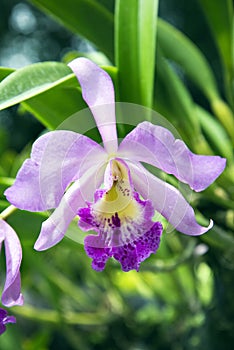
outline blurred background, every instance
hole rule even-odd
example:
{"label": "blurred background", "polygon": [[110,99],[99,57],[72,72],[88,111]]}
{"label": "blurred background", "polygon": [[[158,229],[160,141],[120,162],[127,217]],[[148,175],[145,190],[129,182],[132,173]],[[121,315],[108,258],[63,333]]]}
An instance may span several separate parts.
{"label": "blurred background", "polygon": [[[216,200],[207,201],[208,197],[199,197],[195,202],[198,209],[202,211],[205,217],[212,217],[223,227],[218,236],[192,238],[173,232],[164,236],[158,253],[143,264],[140,273],[135,272],[123,273],[117,263],[110,262],[104,272],[98,273],[91,269],[90,260],[83,251],[83,247],[66,238],[62,243],[47,252],[35,252],[32,247],[40,228],[41,217],[34,214],[33,221],[29,213],[22,212],[20,217],[18,213],[7,221],[17,228],[23,247],[22,282],[25,303],[24,307],[16,307],[8,311],[17,316],[17,325],[8,325],[7,333],[0,337],[0,349],[7,350],[19,349],[28,350],[66,349],[95,350],[195,350],[233,349],[234,337],[234,258],[233,237],[226,235],[233,230],[233,210]],[[76,51],[86,53],[97,52],[94,44],[74,33],[27,1],[1,0],[0,23],[0,66],[17,69],[33,63],[45,61],[65,61],[69,52]],[[4,178],[12,179],[25,158],[29,155],[32,143],[45,127],[32,115],[22,107],[14,106],[0,112],[0,175]],[[175,26],[188,36],[204,53],[214,73],[221,95],[225,95],[220,58],[205,17],[197,0],[186,1],[162,0],[159,6],[159,16]],[[194,101],[205,108],[209,108],[208,103],[201,92],[186,76],[180,68],[174,67],[192,96]],[[110,12],[114,12],[115,0],[103,0],[101,1]],[[1,255],[1,281],[4,280],[4,259]],[[1,194],[7,184],[3,180],[0,184]],[[105,64],[109,64],[108,58],[101,56],[100,60]],[[4,208],[5,200],[2,194],[0,205]]]}

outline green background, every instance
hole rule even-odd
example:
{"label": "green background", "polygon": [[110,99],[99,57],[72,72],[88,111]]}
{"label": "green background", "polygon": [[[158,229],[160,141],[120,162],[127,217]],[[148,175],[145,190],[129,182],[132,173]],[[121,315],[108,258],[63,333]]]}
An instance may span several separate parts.
{"label": "green background", "polygon": [[[73,113],[85,107],[77,82],[65,64],[74,57],[86,56],[103,66],[114,80],[117,101],[132,102],[152,108],[159,112],[173,124],[193,152],[201,154],[215,154],[227,158],[227,168],[220,178],[207,190],[194,196],[191,204],[195,208],[199,221],[206,223],[206,218],[212,217],[215,223],[214,228],[206,234],[197,238],[185,236],[175,231],[164,235],[158,253],[143,263],[140,272],[123,273],[114,261],[109,262],[104,272],[98,273],[91,269],[90,260],[85,254],[82,246],[66,238],[58,245],[46,252],[37,252],[32,249],[40,229],[41,223],[49,213],[34,214],[18,210],[7,219],[19,236],[23,246],[22,285],[25,302],[24,307],[14,307],[8,311],[17,317],[17,325],[7,325],[7,332],[0,337],[0,348],[6,350],[20,349],[27,350],[65,349],[150,350],[233,349],[234,307],[233,295],[234,283],[233,264],[234,248],[234,179],[233,152],[234,122],[233,118],[234,96],[233,2],[228,0],[195,0],[187,1],[163,0],[116,0],[34,0],[26,2],[2,0],[0,16],[0,115],[0,207],[2,211],[8,204],[2,192],[11,184],[22,162],[29,156],[32,142],[47,128],[52,130]],[[1,254],[1,286],[5,277],[4,254]],[[120,128],[120,137],[125,135],[125,128]],[[70,229],[74,232],[75,223]]]}

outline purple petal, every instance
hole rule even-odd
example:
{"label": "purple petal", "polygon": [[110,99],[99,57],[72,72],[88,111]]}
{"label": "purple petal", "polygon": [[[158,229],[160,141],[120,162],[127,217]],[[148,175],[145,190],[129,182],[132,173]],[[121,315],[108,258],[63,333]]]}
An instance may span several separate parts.
{"label": "purple petal", "polygon": [[5,325],[9,323],[16,323],[16,318],[13,316],[7,316],[7,311],[1,308],[0,309],[0,335],[4,333],[6,330],[6,329]]}
{"label": "purple petal", "polygon": [[163,229],[160,222],[156,222],[149,231],[148,231],[135,241],[131,243],[126,244],[122,247],[115,247],[112,249],[114,258],[119,261],[122,267],[122,270],[126,272],[134,269],[138,271],[140,267],[140,263],[147,259],[152,253],[156,253],[160,243],[160,237]]}
{"label": "purple petal", "polygon": [[145,233],[134,241],[130,243],[125,244],[122,246],[107,248],[99,248],[90,246],[90,242],[92,245],[96,239],[95,245],[98,246],[99,244],[100,236],[87,236],[85,240],[85,249],[88,256],[93,259],[92,264],[92,268],[97,271],[102,271],[105,267],[107,260],[113,256],[117,261],[119,261],[122,267],[122,270],[126,272],[134,269],[138,271],[140,267],[140,263],[149,257],[152,253],[156,253],[160,243],[160,237],[163,229],[161,223],[157,222],[153,224],[150,230]]}
{"label": "purple petal", "polygon": [[139,263],[143,261],[147,258],[153,253],[155,254],[158,248],[159,248],[160,240],[161,235],[163,230],[162,224],[160,222],[156,222],[148,232],[142,236],[139,240],[135,242],[136,244],[137,253],[138,257],[138,261]]}
{"label": "purple petal", "polygon": [[99,235],[88,235],[85,239],[85,248],[87,255],[93,259],[92,264],[93,269],[99,271],[103,270],[108,259],[112,256],[121,263],[123,271],[128,271],[134,269],[139,270],[140,263],[148,257],[151,253],[156,252],[159,244],[159,240],[162,230],[162,225],[151,221],[154,214],[154,210],[152,204],[149,200],[143,201],[133,189],[131,177],[129,169],[127,165],[123,160],[117,158],[110,161],[110,165],[106,169],[105,177],[108,189],[97,190],[94,197],[94,203],[88,203],[88,206],[77,210],[80,217],[79,224],[80,228],[86,231],[94,229]]}
{"label": "purple petal", "polygon": [[15,305],[23,305],[23,297],[21,293],[20,266],[22,258],[22,251],[19,239],[14,230],[4,221],[0,219],[0,241],[4,241],[5,246],[6,264],[6,279],[4,287],[2,294],[2,304],[8,307]]}
{"label": "purple petal", "polygon": [[3,320],[3,318],[4,320],[7,315],[7,311],[4,309],[0,308],[0,324]]}
{"label": "purple petal", "polygon": [[34,144],[32,149],[31,158],[26,160],[18,173],[15,183],[4,192],[9,202],[21,209],[33,211],[42,211],[56,207],[59,203],[67,186],[73,181],[81,176],[89,168],[105,161],[106,154],[102,147],[87,137],[70,131],[53,131],[41,136]]}
{"label": "purple petal", "polygon": [[137,191],[145,198],[151,200],[155,209],[161,214],[179,231],[188,235],[200,235],[208,231],[213,225],[212,219],[210,225],[207,227],[200,226],[196,221],[194,210],[188,203],[177,189],[154,176],[149,172],[139,163],[138,164],[128,163],[131,173],[134,185]]}
{"label": "purple petal", "polygon": [[7,316],[3,321],[4,324],[11,323],[16,323],[16,318],[13,316]]}
{"label": "purple petal", "polygon": [[190,185],[190,187],[196,191],[201,191],[208,187],[222,172],[224,169],[226,164],[226,160],[218,156],[206,156],[193,154],[181,140],[175,139],[171,132],[164,128],[163,127],[154,125],[148,122],[144,122],[140,124],[131,132],[126,136],[120,145],[118,152],[119,156],[132,160],[145,162],[153,165],[168,173],[174,175],[181,181]]}
{"label": "purple petal", "polygon": [[[90,237],[85,239],[89,246],[100,248],[107,248],[115,246],[122,246],[127,243],[132,242],[146,232],[152,227],[153,223],[151,220],[154,214],[154,210],[152,204],[149,200],[144,201],[140,199],[138,194],[133,190],[131,177],[128,167],[124,161],[117,158],[110,162],[111,166],[107,168],[110,172],[113,178],[113,186],[107,190],[97,190],[94,197],[96,202],[92,203],[88,203],[87,207],[79,209],[78,214],[80,216],[79,225],[81,229],[85,231],[93,229],[100,233],[98,241],[95,236],[88,236]],[[92,238],[94,239],[92,243]]]}
{"label": "purple petal", "polygon": [[70,223],[77,214],[78,209],[83,205],[85,205],[86,201],[92,199],[95,189],[101,184],[103,177],[104,169],[96,166],[92,168],[88,171],[68,189],[66,193],[63,197],[59,205],[55,210],[51,216],[42,224],[42,228],[39,236],[35,244],[34,248],[39,251],[48,249],[58,243],[63,238]]}
{"label": "purple petal", "polygon": [[[107,260],[113,255],[110,248],[96,248],[88,245],[86,238],[85,240],[85,250],[88,256],[93,259],[92,264],[92,268],[97,271],[102,271],[105,267]],[[90,236],[85,237],[87,238],[88,237]]]}
{"label": "purple petal", "polygon": [[104,146],[108,153],[112,153],[116,152],[118,147],[116,127],[115,108],[115,100],[113,83],[109,75],[98,66],[91,61],[85,58],[77,58],[69,63],[68,65],[74,72],[79,82],[82,89],[82,95],[91,110],[102,138]]}
{"label": "purple petal", "polygon": [[138,258],[136,248],[134,242],[127,244],[121,247],[115,247],[113,250],[113,255],[116,260],[120,262],[123,271],[127,272],[134,269],[138,271],[139,269],[140,262],[138,262]]}

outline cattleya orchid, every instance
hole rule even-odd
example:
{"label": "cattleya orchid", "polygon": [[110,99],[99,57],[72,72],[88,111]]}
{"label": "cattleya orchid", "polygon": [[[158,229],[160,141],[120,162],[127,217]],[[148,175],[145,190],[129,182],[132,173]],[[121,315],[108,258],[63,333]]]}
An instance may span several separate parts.
{"label": "cattleya orchid", "polygon": [[8,316],[7,311],[1,308],[0,309],[0,335],[4,333],[6,330],[6,324],[11,323],[16,323],[16,320],[14,316]]}
{"label": "cattleya orchid", "polygon": [[84,242],[85,251],[92,260],[92,267],[99,271],[103,270],[108,259],[112,256],[121,263],[123,271],[134,269],[139,270],[140,263],[157,251],[163,229],[161,223],[152,221],[155,211],[159,212],[179,231],[188,235],[200,235],[209,230],[213,224],[211,220],[208,227],[200,226],[196,221],[194,211],[178,189],[156,177],[143,166],[141,162],[148,163],[174,176],[182,182],[188,184],[194,191],[201,191],[208,187],[225,169],[225,159],[218,156],[194,155],[180,139],[175,139],[169,130],[146,121],[141,123],[126,136],[119,145],[117,139],[114,90],[111,78],[105,71],[86,58],[79,58],[70,62],[69,66],[75,74],[81,86],[83,98],[92,112],[103,142],[103,147],[84,135],[69,131],[58,130],[49,132],[38,139],[33,146],[30,159],[25,161],[17,176],[15,183],[5,193],[9,202],[21,209],[32,211],[42,211],[55,208],[51,216],[44,222],[39,236],[35,244],[35,250],[44,250],[53,246],[63,238],[71,221],[78,215],[80,228],[85,231],[94,230],[96,234],[87,235]]}
{"label": "cattleya orchid", "polygon": [[[0,249],[3,242],[5,246],[6,266],[6,279],[2,294],[1,300],[3,305],[10,307],[16,305],[23,305],[23,297],[20,291],[21,289],[20,267],[22,258],[22,251],[19,239],[17,235],[10,225],[5,222],[5,221],[0,219]],[[3,317],[4,311],[0,315],[0,325],[1,325],[1,316]]]}

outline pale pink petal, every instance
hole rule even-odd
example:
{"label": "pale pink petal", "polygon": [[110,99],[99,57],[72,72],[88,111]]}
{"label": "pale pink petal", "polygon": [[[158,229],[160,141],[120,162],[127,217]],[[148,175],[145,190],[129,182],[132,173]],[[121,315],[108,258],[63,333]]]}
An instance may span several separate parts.
{"label": "pale pink petal", "polygon": [[212,220],[207,228],[199,225],[196,220],[194,210],[189,204],[178,190],[169,184],[161,180],[153,175],[143,167],[140,163],[136,164],[128,162],[135,189],[146,199],[149,199],[153,203],[154,209],[164,216],[178,231],[188,235],[200,235],[208,231],[213,225]]}
{"label": "pale pink petal", "polygon": [[9,202],[21,209],[33,211],[42,211],[57,207],[63,195],[66,188],[70,183],[83,175],[85,171],[91,167],[101,163],[106,159],[107,155],[103,148],[95,142],[87,137],[71,131],[61,131],[57,130],[46,134],[37,139],[33,145],[31,154],[31,158],[26,160],[17,175],[15,183],[4,192]]}
{"label": "pale pink petal", "polygon": [[140,124],[131,132],[126,136],[120,145],[118,152],[119,156],[132,160],[144,162],[153,165],[169,174],[173,174],[175,176],[181,181],[190,185],[190,187],[196,191],[201,191],[208,187],[222,172],[224,169],[226,164],[226,160],[218,156],[206,156],[193,154],[187,147],[183,141],[179,139],[175,139],[171,132],[164,128],[163,127],[154,125],[148,122],[144,122]]}
{"label": "pale pink petal", "polygon": [[90,169],[78,180],[73,184],[71,186],[63,197],[59,205],[48,219],[42,224],[42,228],[39,236],[35,244],[34,248],[39,251],[48,249],[58,243],[63,238],[70,223],[74,218],[77,214],[77,212],[80,207],[85,205],[86,201],[92,200],[96,188],[99,187],[102,182],[104,173],[104,167],[95,166]]}
{"label": "pale pink petal", "polygon": [[6,263],[6,278],[5,283],[2,294],[2,304],[8,307],[16,305],[23,305],[23,297],[21,293],[20,267],[22,258],[22,251],[21,247],[20,242],[17,235],[13,229],[4,221],[0,219],[0,242],[4,242],[5,247]]}
{"label": "pale pink petal", "polygon": [[74,72],[80,84],[82,91],[82,95],[91,110],[102,138],[104,146],[108,153],[113,153],[117,151],[118,144],[117,141],[116,122],[115,111],[115,99],[113,83],[109,75],[102,69],[91,61],[85,58],[77,58],[69,63],[68,65]]}

